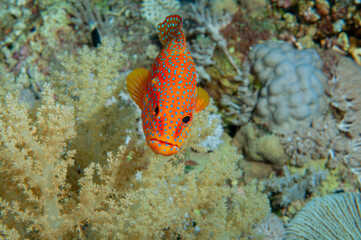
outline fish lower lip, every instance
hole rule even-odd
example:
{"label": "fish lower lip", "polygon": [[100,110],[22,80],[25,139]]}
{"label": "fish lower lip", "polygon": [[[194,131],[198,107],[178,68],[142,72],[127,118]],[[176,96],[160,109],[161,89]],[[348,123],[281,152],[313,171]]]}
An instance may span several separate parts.
{"label": "fish lower lip", "polygon": [[171,144],[171,143],[156,139],[150,139],[150,141],[154,141],[158,142],[162,144],[166,144],[171,146],[178,147],[177,145]]}

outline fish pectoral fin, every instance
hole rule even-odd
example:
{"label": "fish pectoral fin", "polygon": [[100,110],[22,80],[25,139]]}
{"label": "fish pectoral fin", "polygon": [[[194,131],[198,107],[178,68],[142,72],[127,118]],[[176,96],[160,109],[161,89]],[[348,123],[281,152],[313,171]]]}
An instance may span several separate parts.
{"label": "fish pectoral fin", "polygon": [[197,97],[196,101],[195,112],[197,113],[203,110],[204,108],[208,106],[210,99],[208,94],[203,88],[199,87],[197,87]]}
{"label": "fish pectoral fin", "polygon": [[129,93],[134,102],[138,105],[141,110],[143,106],[143,100],[145,93],[147,85],[147,82],[150,77],[150,72],[148,69],[142,68],[137,68],[132,71],[128,76],[126,80],[126,86]]}

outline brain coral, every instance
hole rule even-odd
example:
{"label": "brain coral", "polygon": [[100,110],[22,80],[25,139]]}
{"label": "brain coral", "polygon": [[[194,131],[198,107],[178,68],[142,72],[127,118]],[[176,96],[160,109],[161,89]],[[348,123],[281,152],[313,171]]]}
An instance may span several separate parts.
{"label": "brain coral", "polygon": [[310,202],[299,212],[286,229],[286,235],[285,239],[290,240],[300,240],[304,239],[311,240],[352,240],[361,239],[361,193],[344,193],[342,194],[334,194],[319,198],[315,198]]}
{"label": "brain coral", "polygon": [[326,96],[324,92],[324,84],[326,84],[326,77],[320,70],[322,64],[316,51],[311,49],[303,50],[296,50],[290,45],[284,42],[277,42],[269,41],[255,46],[250,52],[249,57],[253,65],[253,70],[261,87],[254,115],[263,122],[269,125],[270,129],[280,133],[288,133],[293,132],[301,127],[308,126],[312,120],[321,115],[325,110],[327,105]]}

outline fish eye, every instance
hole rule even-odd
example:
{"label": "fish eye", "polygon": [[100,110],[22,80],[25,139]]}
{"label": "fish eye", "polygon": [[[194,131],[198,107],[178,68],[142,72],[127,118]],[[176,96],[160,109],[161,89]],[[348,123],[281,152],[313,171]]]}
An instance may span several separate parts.
{"label": "fish eye", "polygon": [[159,111],[159,109],[158,105],[157,105],[154,110],[154,115],[157,115]]}
{"label": "fish eye", "polygon": [[183,118],[182,121],[184,123],[188,123],[190,119],[190,118],[191,117],[187,116]]}

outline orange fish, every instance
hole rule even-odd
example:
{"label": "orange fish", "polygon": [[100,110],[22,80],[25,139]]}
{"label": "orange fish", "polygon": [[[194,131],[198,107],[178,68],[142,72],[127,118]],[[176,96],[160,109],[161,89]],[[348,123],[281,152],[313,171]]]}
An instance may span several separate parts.
{"label": "orange fish", "polygon": [[153,63],[150,71],[143,68],[139,68],[132,71],[127,78],[127,89],[131,97],[142,111],[142,119],[143,129],[148,146],[156,153],[167,156],[177,153],[184,142],[187,136],[195,114],[203,110],[209,104],[209,97],[206,91],[199,87],[196,87],[196,72],[193,60],[189,52],[186,47],[186,40],[183,31],[182,18],[177,15],[171,15],[166,18],[164,22],[158,25],[158,35],[163,47]]}

